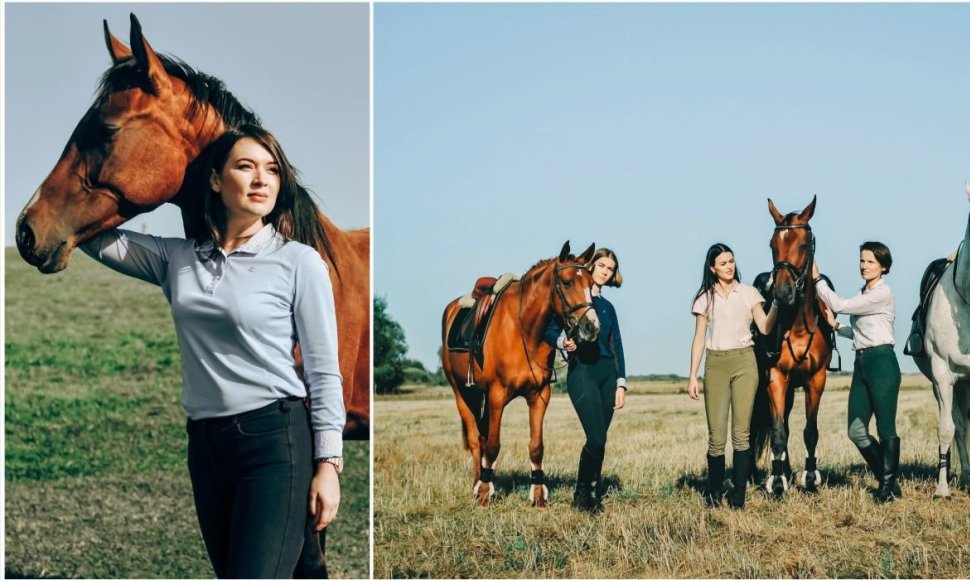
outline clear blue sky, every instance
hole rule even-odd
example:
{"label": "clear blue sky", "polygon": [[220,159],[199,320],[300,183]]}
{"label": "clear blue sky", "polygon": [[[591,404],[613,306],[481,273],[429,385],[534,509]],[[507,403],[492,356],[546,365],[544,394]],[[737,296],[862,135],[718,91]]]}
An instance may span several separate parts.
{"label": "clear blue sky", "polygon": [[[963,237],[970,205],[963,190],[970,171],[970,5],[652,5],[443,5],[375,5],[375,293],[387,297],[389,313],[405,328],[411,356],[437,369],[441,313],[447,302],[470,289],[477,276],[524,271],[538,259],[553,256],[567,238],[580,250],[593,241],[616,250],[626,284],[606,292],[620,316],[629,374],[687,373],[693,320],[688,308],[700,282],[706,248],[717,240],[733,246],[744,282],[770,267],[768,196],[785,212],[802,209],[816,194],[817,259],[843,295],[860,287],[857,245],[872,238],[889,244],[896,261],[888,281],[897,295],[896,339],[903,371],[916,371],[902,351],[924,266],[932,259],[950,253]],[[840,338],[845,369],[851,369],[851,343]]]}
{"label": "clear blue sky", "polygon": [[[4,244],[13,246],[15,218],[55,163],[73,129],[91,103],[100,76],[111,64],[102,33],[102,19],[107,19],[113,34],[128,44],[130,11],[139,18],[145,35],[155,50],[180,58],[197,70],[222,79],[232,93],[260,116],[264,125],[276,134],[292,162],[300,169],[304,183],[312,189],[324,211],[342,228],[369,226],[370,213],[369,120],[369,6],[365,4],[202,4],[184,3],[36,4],[6,3],[4,33],[5,107]],[[167,205],[124,226],[161,235],[183,235],[178,209]]]}

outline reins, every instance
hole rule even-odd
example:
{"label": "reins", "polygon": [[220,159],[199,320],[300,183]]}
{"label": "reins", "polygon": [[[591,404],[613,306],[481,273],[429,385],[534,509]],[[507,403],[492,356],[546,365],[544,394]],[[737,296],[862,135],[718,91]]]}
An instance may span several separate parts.
{"label": "reins", "polygon": [[[805,309],[815,305],[804,304],[807,280],[810,275],[814,259],[816,240],[809,224],[796,224],[794,225],[780,225],[775,227],[776,232],[780,230],[803,229],[808,231],[810,238],[808,257],[800,269],[789,262],[782,261],[775,263],[772,272],[772,278],[777,280],[777,272],[783,269],[789,271],[795,279],[795,286],[796,298],[803,302],[801,312],[804,323],[809,335],[808,343],[804,352],[801,356],[796,355],[791,338],[791,327],[786,334],[785,339],[796,367],[802,364],[808,358],[818,326],[816,315],[814,323],[810,323]],[[798,314],[796,314],[792,322],[793,326],[797,322]]]}

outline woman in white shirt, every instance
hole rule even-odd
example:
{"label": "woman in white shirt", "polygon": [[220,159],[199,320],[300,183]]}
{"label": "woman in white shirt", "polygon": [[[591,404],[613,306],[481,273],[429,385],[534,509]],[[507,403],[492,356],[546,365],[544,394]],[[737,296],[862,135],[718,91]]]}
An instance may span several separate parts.
{"label": "woman in white shirt", "polygon": [[[901,496],[898,480],[900,441],[895,428],[895,423],[901,375],[894,349],[894,324],[895,308],[893,292],[883,279],[892,266],[892,257],[888,247],[878,242],[865,242],[860,247],[860,273],[865,283],[857,295],[845,299],[837,295],[820,276],[817,262],[812,265],[817,294],[834,313],[850,314],[850,326],[844,327],[834,320],[830,320],[840,335],[853,339],[856,356],[848,403],[848,436],[857,447],[879,482],[876,498],[880,503],[891,501]],[[869,434],[868,425],[874,414],[880,442]]]}
{"label": "woman in white shirt", "polygon": [[725,466],[725,451],[729,409],[732,417],[733,471],[732,480],[735,487],[727,499],[732,508],[744,508],[746,485],[752,458],[749,436],[752,411],[759,380],[751,327],[753,321],[761,333],[768,334],[773,327],[778,312],[774,304],[766,315],[763,309],[764,298],[754,287],[741,283],[732,250],[726,244],[716,243],[709,248],[705,261],[701,286],[694,298],[692,313],[695,317],[695,331],[692,343],[688,393],[692,399],[699,399],[699,383],[697,375],[701,359],[706,352],[704,379],[704,397],[709,433],[707,457],[709,482],[704,497],[710,508],[720,505]]}

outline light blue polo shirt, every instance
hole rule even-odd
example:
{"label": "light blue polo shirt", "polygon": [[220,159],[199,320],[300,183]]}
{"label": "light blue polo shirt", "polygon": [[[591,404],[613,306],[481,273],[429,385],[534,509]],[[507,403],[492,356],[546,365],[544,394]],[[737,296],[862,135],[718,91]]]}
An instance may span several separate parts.
{"label": "light blue polo shirt", "polygon": [[[180,347],[184,381],[182,403],[189,418],[194,420],[233,415],[257,409],[283,397],[309,395],[315,457],[342,456],[342,432],[346,418],[338,356],[336,319],[333,291],[326,264],[311,246],[284,240],[269,223],[244,244],[227,255],[210,240],[200,244],[193,240],[157,237],[119,229],[106,232],[79,246],[86,254],[117,271],[160,286],[170,304]],[[294,364],[293,349],[298,340],[305,365],[302,380]]]}

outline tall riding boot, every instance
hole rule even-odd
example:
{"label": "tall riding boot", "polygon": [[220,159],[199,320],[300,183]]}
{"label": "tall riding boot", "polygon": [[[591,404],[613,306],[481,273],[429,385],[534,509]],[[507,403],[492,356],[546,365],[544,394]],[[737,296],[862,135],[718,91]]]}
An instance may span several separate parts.
{"label": "tall riding boot", "polygon": [[881,481],[883,470],[883,459],[882,448],[875,438],[870,435],[868,437],[870,445],[866,447],[857,447],[860,453],[866,462],[870,470],[874,475],[877,481]]}
{"label": "tall riding boot", "polygon": [[882,442],[883,460],[883,472],[880,480],[880,484],[876,494],[876,500],[880,503],[886,503],[892,501],[901,497],[901,490],[898,484],[900,449],[900,441],[899,436]]}
{"label": "tall riding boot", "polygon": [[743,509],[745,504],[746,488],[747,481],[750,473],[752,454],[751,449],[740,451],[735,450],[733,456],[733,463],[732,482],[734,487],[728,495],[728,502],[730,506],[735,509]]}
{"label": "tall riding boot", "polygon": [[723,483],[725,471],[725,455],[715,456],[707,455],[708,477],[708,485],[703,494],[704,499],[707,506],[713,508],[721,505]]}
{"label": "tall riding boot", "polygon": [[577,481],[572,504],[573,507],[581,511],[594,512],[597,506],[593,493],[593,486],[595,485],[596,471],[596,458],[591,454],[584,447],[581,453],[577,476]]}

